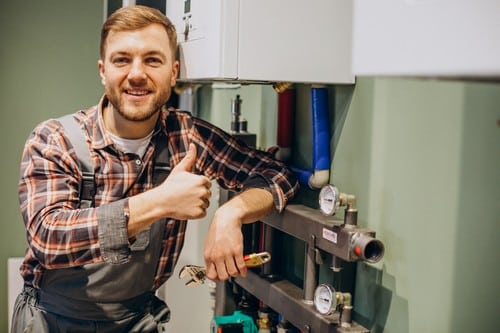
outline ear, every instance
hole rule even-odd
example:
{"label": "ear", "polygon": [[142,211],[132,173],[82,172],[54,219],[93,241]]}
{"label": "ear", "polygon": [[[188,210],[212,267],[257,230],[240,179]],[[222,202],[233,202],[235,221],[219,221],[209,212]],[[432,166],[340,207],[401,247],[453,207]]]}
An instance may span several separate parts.
{"label": "ear", "polygon": [[171,85],[173,88],[176,84],[176,80],[179,73],[179,61],[177,60],[175,60],[172,67]]}
{"label": "ear", "polygon": [[104,86],[106,85],[104,71],[104,64],[102,60],[100,58],[98,61],[98,66],[99,74],[101,78],[101,82]]}

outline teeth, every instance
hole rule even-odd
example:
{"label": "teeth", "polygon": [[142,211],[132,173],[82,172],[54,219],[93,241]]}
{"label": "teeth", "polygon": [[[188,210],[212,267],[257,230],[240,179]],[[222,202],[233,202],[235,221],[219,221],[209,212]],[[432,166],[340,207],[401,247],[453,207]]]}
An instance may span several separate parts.
{"label": "teeth", "polygon": [[127,93],[133,95],[141,96],[146,94],[149,92],[146,90],[128,90]]}

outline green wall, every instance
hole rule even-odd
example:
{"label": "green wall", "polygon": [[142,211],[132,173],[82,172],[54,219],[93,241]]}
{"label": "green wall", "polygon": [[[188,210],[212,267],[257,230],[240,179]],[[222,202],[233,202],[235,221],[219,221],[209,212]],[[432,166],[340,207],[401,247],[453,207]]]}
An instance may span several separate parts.
{"label": "green wall", "polygon": [[17,186],[20,159],[23,146],[28,134],[37,123],[45,119],[72,112],[96,103],[102,92],[97,70],[99,32],[103,14],[103,0],[75,0],[1,0],[0,5],[0,73],[1,82],[0,97],[0,141],[4,150],[1,162],[1,181],[0,204],[2,232],[0,234],[0,332],[7,332],[7,285],[6,270],[8,257],[22,256],[26,247],[24,230],[18,207]]}
{"label": "green wall", "polygon": [[500,211],[500,85],[484,83],[404,79],[360,78],[357,83],[333,162],[332,181],[343,191],[357,196],[360,224],[374,229],[386,246],[385,258],[376,265],[359,264],[355,299],[356,319],[375,332],[399,333],[410,332],[494,332],[500,327],[498,312],[500,305],[500,267],[497,255],[499,247]]}

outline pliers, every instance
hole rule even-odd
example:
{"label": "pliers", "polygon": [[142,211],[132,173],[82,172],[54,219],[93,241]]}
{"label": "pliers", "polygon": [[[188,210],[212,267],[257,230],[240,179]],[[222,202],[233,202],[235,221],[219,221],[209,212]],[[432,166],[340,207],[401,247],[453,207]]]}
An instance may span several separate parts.
{"label": "pliers", "polygon": [[[202,266],[190,265],[186,265],[182,267],[179,273],[179,280],[189,275],[192,278],[184,284],[187,286],[192,286],[196,285],[203,284],[206,278],[206,268]],[[266,252],[262,252],[260,253],[255,253],[249,254],[244,256],[244,259],[246,267],[251,268],[259,266],[264,264],[270,261],[271,257],[270,253]]]}

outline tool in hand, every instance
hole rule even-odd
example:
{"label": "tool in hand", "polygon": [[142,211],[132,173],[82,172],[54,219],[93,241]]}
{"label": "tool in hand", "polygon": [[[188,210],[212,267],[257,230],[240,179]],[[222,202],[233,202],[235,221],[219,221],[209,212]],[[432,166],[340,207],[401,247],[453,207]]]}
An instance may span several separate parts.
{"label": "tool in hand", "polygon": [[[196,285],[203,284],[206,278],[206,268],[202,266],[190,265],[186,265],[179,271],[179,278],[181,279],[189,275],[192,278],[186,282],[185,286],[192,286]],[[270,253],[266,252],[262,252],[260,253],[255,253],[249,254],[244,256],[244,259],[246,267],[251,268],[259,266],[264,264],[270,261],[271,257]]]}

